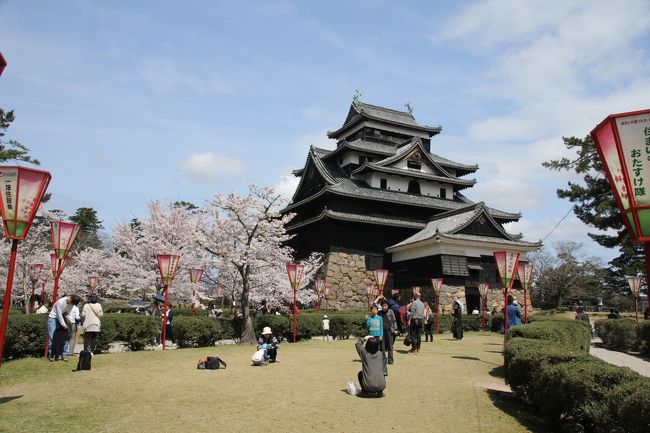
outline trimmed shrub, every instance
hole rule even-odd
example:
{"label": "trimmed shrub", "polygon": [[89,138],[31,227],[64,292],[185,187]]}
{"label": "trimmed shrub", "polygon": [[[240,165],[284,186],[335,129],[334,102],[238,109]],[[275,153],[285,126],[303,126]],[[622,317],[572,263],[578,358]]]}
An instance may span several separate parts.
{"label": "trimmed shrub", "polygon": [[572,423],[581,425],[584,431],[621,433],[626,432],[650,432],[649,418],[650,414],[650,380],[629,369],[611,365],[588,354],[590,333],[590,327],[585,322],[570,320],[538,320],[530,325],[514,327],[507,332],[504,354],[507,381],[518,396],[534,406],[540,413],[552,421],[563,424]]}
{"label": "trimmed shrub", "polygon": [[101,331],[98,337],[97,346],[97,352],[107,352],[111,342],[120,341],[124,342],[129,350],[136,351],[144,349],[146,345],[154,345],[162,331],[161,321],[160,317],[136,315],[132,314],[105,314],[101,319]]}
{"label": "trimmed shrub", "polygon": [[607,319],[596,322],[596,331],[598,335],[602,340],[604,346],[610,349],[622,351],[627,351],[638,350],[640,346],[640,342],[637,336],[637,327],[634,320],[624,319]]}
{"label": "trimmed shrub", "polygon": [[43,356],[47,332],[47,314],[39,315],[12,314],[11,310],[8,316],[3,359],[15,359],[25,357],[36,357]]}
{"label": "trimmed shrub", "polygon": [[637,337],[639,348],[642,352],[646,354],[650,354],[650,322],[645,321],[642,323],[640,323],[637,329]]}
{"label": "trimmed shrub", "polygon": [[490,331],[495,332],[501,332],[501,326],[504,320],[504,315],[501,313],[497,313],[493,315],[492,316],[489,323],[490,323]]}
{"label": "trimmed shrub", "polygon": [[330,334],[333,338],[342,339],[348,339],[350,336],[357,337],[365,335],[366,331],[363,326],[364,320],[367,313],[363,312],[364,313],[338,313],[328,314],[328,318],[330,319]]}
{"label": "trimmed shrub", "polygon": [[216,341],[223,338],[223,334],[219,321],[205,317],[181,316],[174,319],[173,325],[175,338],[179,347],[202,347],[213,346]]}

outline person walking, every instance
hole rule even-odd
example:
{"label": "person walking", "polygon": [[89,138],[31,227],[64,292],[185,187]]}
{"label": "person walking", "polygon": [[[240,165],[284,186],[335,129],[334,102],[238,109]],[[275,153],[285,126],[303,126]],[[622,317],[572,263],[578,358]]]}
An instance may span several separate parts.
{"label": "person walking", "polygon": [[420,292],[415,292],[415,298],[410,305],[409,312],[408,314],[410,319],[410,333],[412,341],[412,348],[409,353],[420,354],[421,336],[423,328],[424,314],[424,303],[420,300],[421,296]]}
{"label": "person walking", "polygon": [[428,342],[430,337],[430,341],[433,342],[433,332],[432,334],[433,326],[433,313],[428,302],[425,302],[424,319],[424,324],[425,342]]}
{"label": "person walking", "polygon": [[[508,329],[514,326],[520,325],[523,323],[521,319],[521,313],[513,297],[510,294],[507,299],[508,305],[507,304],[508,322]],[[502,325],[501,330],[503,333],[504,329]],[[579,307],[575,309],[577,310]]]}
{"label": "person walking", "polygon": [[[64,315],[69,313],[73,306],[78,305],[80,301],[80,297],[76,295],[64,296],[55,302],[48,316],[48,357],[53,360],[53,347],[55,331],[59,328],[67,333],[68,327]],[[60,356],[63,357],[63,346],[65,343],[65,339],[60,343],[62,344]],[[63,333],[59,332],[59,337],[61,337]]]}
{"label": "person walking", "polygon": [[462,340],[463,336],[462,321],[462,317],[463,305],[459,299],[455,299],[452,312],[453,317],[452,322],[452,332],[454,340]]}
{"label": "person walking", "polygon": [[101,318],[103,315],[103,311],[102,306],[98,303],[98,298],[96,294],[91,294],[88,299],[88,301],[84,306],[82,310],[81,316],[83,320],[84,338],[84,350],[93,354],[95,353],[98,335],[101,331]]}

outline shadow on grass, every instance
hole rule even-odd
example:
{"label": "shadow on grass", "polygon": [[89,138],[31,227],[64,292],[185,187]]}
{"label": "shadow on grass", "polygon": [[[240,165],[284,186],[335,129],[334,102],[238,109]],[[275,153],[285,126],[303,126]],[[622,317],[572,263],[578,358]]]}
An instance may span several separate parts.
{"label": "shadow on grass", "polygon": [[505,370],[504,366],[498,366],[491,370],[489,373],[490,376],[500,378],[505,379]]}
{"label": "shadow on grass", "polygon": [[487,393],[494,406],[516,419],[521,425],[526,427],[531,433],[551,433],[556,430],[553,429],[540,417],[535,414],[532,409],[515,399],[512,393],[488,389]]}
{"label": "shadow on grass", "polygon": [[502,351],[489,350],[484,352],[489,353],[494,353],[501,354],[504,352]]}
{"label": "shadow on grass", "polygon": [[485,361],[477,357],[469,356],[460,356],[456,355],[458,356],[452,356],[452,358],[456,359],[469,360],[473,361],[477,361],[485,363],[492,365],[496,365],[498,366],[499,364],[494,363],[487,361]]}
{"label": "shadow on grass", "polygon": [[405,354],[409,354],[410,352],[410,350],[397,349],[396,352],[398,353]]}
{"label": "shadow on grass", "polygon": [[22,395],[17,395],[19,396],[12,396],[4,397],[0,397],[0,404],[3,404],[22,397]]}

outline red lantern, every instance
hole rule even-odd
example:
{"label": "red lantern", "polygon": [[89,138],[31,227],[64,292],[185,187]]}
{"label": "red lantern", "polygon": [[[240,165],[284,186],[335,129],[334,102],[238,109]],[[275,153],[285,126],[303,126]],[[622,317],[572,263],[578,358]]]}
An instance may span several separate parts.
{"label": "red lantern", "polygon": [[633,276],[628,278],[628,283],[630,287],[631,293],[635,300],[635,312],[636,322],[638,325],[638,297],[639,297],[642,280],[642,276]]}
{"label": "red lantern", "polygon": [[501,281],[504,300],[504,335],[508,328],[508,302],[507,297],[514,281],[515,274],[520,254],[519,252],[509,251],[503,251],[499,252],[493,252],[497,268]]}
{"label": "red lantern", "polygon": [[163,322],[162,350],[165,351],[166,345],[166,327],[168,304],[168,286],[172,283],[179,263],[181,258],[179,255],[169,254],[161,254],[157,256],[158,265],[165,293],[164,297]]}
{"label": "red lantern", "polygon": [[440,333],[439,332],[439,304],[440,294],[442,287],[443,282],[443,278],[431,278],[431,282],[434,294],[436,301],[436,334]]}
{"label": "red lantern", "polygon": [[382,269],[377,269],[373,271],[378,288],[380,292],[383,292],[383,290],[388,274],[388,270]]}
{"label": "red lantern", "polygon": [[527,307],[528,291],[531,285],[533,276],[533,264],[519,262],[517,266],[517,273],[521,284],[523,289],[524,305],[524,323],[528,324],[527,317]]}
{"label": "red lantern", "polygon": [[485,332],[485,315],[486,303],[489,291],[489,284],[487,283],[481,283],[478,285],[479,295],[481,299],[482,319],[482,331]]}
{"label": "red lantern", "polygon": [[199,268],[190,268],[189,271],[190,279],[191,283],[198,283],[201,279],[203,273],[203,269]]}
{"label": "red lantern", "polygon": [[296,343],[297,325],[296,318],[297,310],[296,312],[297,307],[296,303],[297,301],[296,297],[297,293],[303,273],[304,269],[304,265],[295,263],[291,263],[286,266],[290,284],[293,290],[294,295],[293,304],[293,342]]}
{"label": "red lantern", "polygon": [[54,252],[59,259],[64,259],[69,253],[80,230],[80,225],[71,222],[55,221],[51,222],[51,233]]}
{"label": "red lantern", "polygon": [[94,275],[90,275],[92,276],[88,276],[88,284],[91,291],[93,293],[95,292],[96,288],[98,285],[98,276]]}
{"label": "red lantern", "polygon": [[28,233],[30,227],[51,179],[50,172],[15,166],[1,166],[0,171],[0,181],[3,185],[0,189],[0,209],[4,223],[5,237],[12,240],[24,240]]}
{"label": "red lantern", "polygon": [[314,281],[314,285],[316,289],[317,295],[317,311],[320,312],[320,299],[323,293],[325,281],[319,278]]}

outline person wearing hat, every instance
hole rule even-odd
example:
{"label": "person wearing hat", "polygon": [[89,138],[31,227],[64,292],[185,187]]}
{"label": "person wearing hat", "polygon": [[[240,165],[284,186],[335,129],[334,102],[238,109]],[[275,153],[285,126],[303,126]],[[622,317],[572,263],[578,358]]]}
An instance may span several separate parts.
{"label": "person wearing hat", "polygon": [[324,314],[322,323],[323,329],[323,336],[324,340],[329,340],[329,334],[330,322],[327,315],[325,315]]}
{"label": "person wearing hat", "polygon": [[264,358],[265,362],[270,362],[272,363],[277,362],[277,350],[280,344],[277,338],[273,336],[271,328],[267,326],[263,328],[262,334],[258,341],[258,350],[264,350]]}

